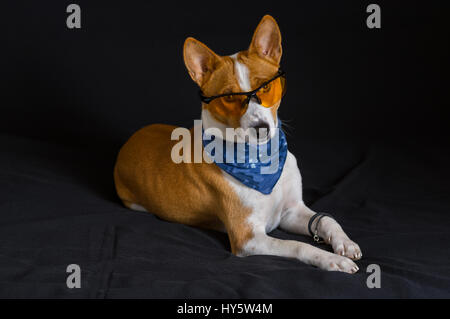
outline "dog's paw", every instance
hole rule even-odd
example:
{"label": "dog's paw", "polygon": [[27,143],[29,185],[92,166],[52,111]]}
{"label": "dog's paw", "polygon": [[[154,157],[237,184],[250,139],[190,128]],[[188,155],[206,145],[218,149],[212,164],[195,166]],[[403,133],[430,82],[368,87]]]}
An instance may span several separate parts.
{"label": "dog's paw", "polygon": [[330,243],[335,253],[336,254],[347,257],[353,260],[358,260],[362,258],[362,253],[360,248],[358,244],[357,244],[351,240],[346,236],[341,236],[329,236],[326,242]]}
{"label": "dog's paw", "polygon": [[356,273],[359,269],[359,267],[350,259],[346,257],[340,256],[335,254],[329,253],[323,259],[322,257],[318,267],[324,270],[331,271],[336,271],[345,272],[351,274],[352,274]]}

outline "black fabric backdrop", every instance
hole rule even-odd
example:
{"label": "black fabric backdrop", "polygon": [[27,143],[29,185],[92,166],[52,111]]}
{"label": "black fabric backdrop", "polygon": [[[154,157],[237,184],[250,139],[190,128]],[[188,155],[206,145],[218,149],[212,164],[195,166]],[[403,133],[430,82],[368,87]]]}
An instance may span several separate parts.
{"label": "black fabric backdrop", "polygon": [[[119,298],[124,297],[184,298],[413,297],[450,297],[450,179],[448,143],[449,124],[448,65],[450,37],[444,2],[378,1],[382,9],[382,30],[369,30],[365,25],[367,1],[320,1],[311,2],[241,3],[168,3],[156,5],[147,1],[124,2],[77,1],[82,10],[82,30],[68,30],[65,25],[67,1],[10,1],[2,3],[0,107],[0,297],[65,297]],[[286,129],[290,151],[297,155],[304,182],[305,200],[313,209],[332,213],[363,250],[364,257],[358,264],[361,270],[355,275],[325,272],[290,259],[269,256],[235,257],[230,253],[227,235],[163,221],[150,214],[134,212],[122,207],[114,191],[112,170],[118,149],[134,131],[150,123],[168,123],[190,127],[199,116],[200,104],[196,96],[197,89],[185,71],[181,53],[183,41],[188,36],[195,36],[220,54],[232,54],[247,47],[259,19],[267,12],[276,18],[282,31],[284,54],[282,64],[288,75],[288,93],[281,106],[280,115],[290,125]],[[82,289],[66,288],[66,267],[74,262],[82,268]],[[381,289],[367,289],[365,268],[370,264],[381,265]],[[310,238],[274,231],[273,236],[311,242]]]}

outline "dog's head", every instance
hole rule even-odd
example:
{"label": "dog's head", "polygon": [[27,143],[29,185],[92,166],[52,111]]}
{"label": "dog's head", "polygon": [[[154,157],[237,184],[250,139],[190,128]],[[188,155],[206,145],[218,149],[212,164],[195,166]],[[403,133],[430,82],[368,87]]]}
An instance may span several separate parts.
{"label": "dog's head", "polygon": [[[246,132],[250,131],[255,133],[259,141],[266,140],[272,136],[278,124],[277,111],[280,105],[284,89],[284,79],[279,73],[279,65],[282,54],[281,35],[279,28],[275,20],[271,16],[265,15],[255,30],[249,49],[230,56],[219,56],[205,45],[194,38],[187,38],[184,45],[184,58],[185,64],[191,77],[199,86],[203,97],[202,112],[203,125],[207,127],[216,127],[223,131],[227,128],[242,128]],[[246,94],[233,95],[230,93],[247,93],[253,91],[254,95]]]}

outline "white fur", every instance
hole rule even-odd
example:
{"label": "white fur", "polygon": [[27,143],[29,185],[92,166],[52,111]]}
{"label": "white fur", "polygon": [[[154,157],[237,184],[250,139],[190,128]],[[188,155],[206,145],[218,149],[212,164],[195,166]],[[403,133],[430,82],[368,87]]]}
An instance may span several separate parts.
{"label": "white fur", "polygon": [[249,79],[249,72],[248,68],[237,60],[237,54],[233,54],[235,55],[229,56],[234,60],[235,70],[237,75],[237,79],[241,90],[245,92],[248,92],[252,90],[251,85]]}
{"label": "white fur", "polygon": [[297,167],[297,163],[293,154],[289,152],[280,179],[273,189],[271,194],[265,195],[253,189],[246,186],[227,173],[223,172],[225,178],[238,195],[243,205],[252,209],[254,213],[250,215],[248,221],[254,230],[268,233],[278,227],[282,218],[286,212],[288,207],[302,202],[301,181],[300,173]]}
{"label": "white fur", "polygon": [[202,108],[201,118],[203,127],[205,130],[209,128],[215,128],[219,129],[222,133],[223,138],[226,139],[226,130],[227,126],[224,124],[216,120],[206,108]]}
{"label": "white fur", "polygon": [[147,212],[147,211],[143,206],[133,203],[132,203],[129,208],[133,210],[143,212]]}
{"label": "white fur", "polygon": [[[251,127],[254,123],[264,122],[268,123],[270,127],[270,137],[274,136],[277,123],[277,119],[273,117],[272,113],[270,108],[265,107],[259,104],[252,99],[249,104],[245,114],[241,117],[240,122],[241,127],[245,130]],[[235,69],[237,77],[238,82],[240,87],[243,92],[247,92],[252,91],[250,82],[249,71],[246,65],[242,64],[237,60],[236,55],[231,56],[234,61]]]}

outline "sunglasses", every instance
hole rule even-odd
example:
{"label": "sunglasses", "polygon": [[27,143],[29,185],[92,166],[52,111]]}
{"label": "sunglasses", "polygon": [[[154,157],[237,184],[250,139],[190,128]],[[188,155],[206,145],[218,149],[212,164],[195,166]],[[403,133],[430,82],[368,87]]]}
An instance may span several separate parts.
{"label": "sunglasses", "polygon": [[242,107],[246,107],[252,98],[256,100],[258,104],[268,108],[271,107],[281,100],[286,91],[286,81],[285,72],[280,69],[274,77],[260,85],[258,88],[249,92],[227,93],[208,97],[203,95],[201,91],[199,93],[201,101],[208,104],[214,100],[218,100],[225,106],[232,104],[236,105],[238,104]]}

